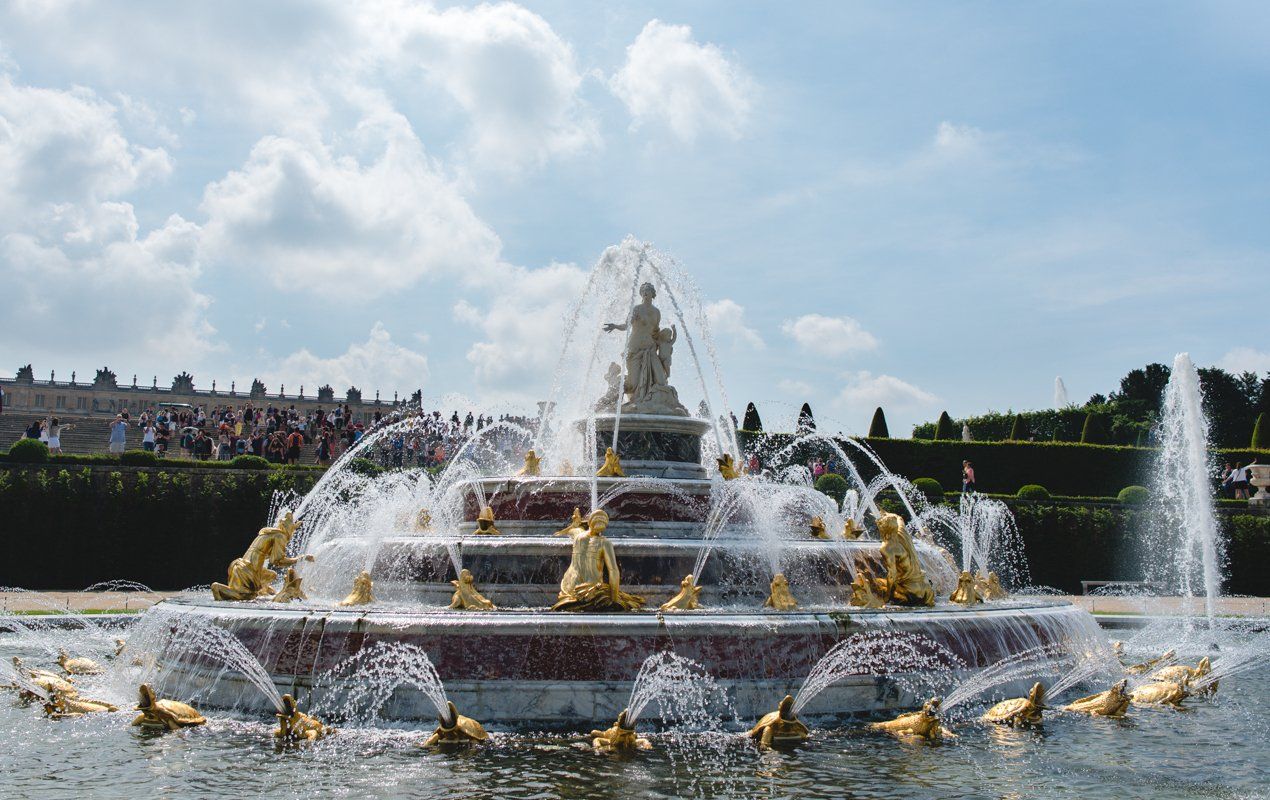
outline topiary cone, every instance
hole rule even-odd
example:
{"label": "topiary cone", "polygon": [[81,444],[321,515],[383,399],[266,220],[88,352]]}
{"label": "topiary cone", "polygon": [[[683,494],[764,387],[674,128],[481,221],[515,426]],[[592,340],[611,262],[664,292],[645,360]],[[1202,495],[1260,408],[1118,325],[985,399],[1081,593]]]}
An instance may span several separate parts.
{"label": "topiary cone", "polygon": [[810,405],[805,402],[802,406],[799,413],[797,423],[797,432],[808,432],[815,431],[816,426]]}
{"label": "topiary cone", "polygon": [[1250,445],[1252,449],[1265,450],[1270,450],[1270,420],[1267,420],[1267,416],[1266,412],[1261,412],[1258,416],[1254,425],[1251,441]]}
{"label": "topiary cone", "polygon": [[1108,439],[1100,418],[1096,413],[1091,411],[1086,416],[1082,430],[1081,439],[1081,444],[1106,444]]}
{"label": "topiary cone", "polygon": [[878,406],[876,409],[871,422],[868,433],[868,438],[889,438],[889,431],[882,407]]}
{"label": "topiary cone", "polygon": [[946,411],[942,411],[940,416],[937,422],[934,435],[934,439],[939,440],[944,439],[946,440],[955,438],[953,421]]}
{"label": "topiary cone", "polygon": [[760,416],[754,403],[750,401],[747,405],[744,415],[742,425],[742,429],[748,431],[760,432],[763,430]]}
{"label": "topiary cone", "polygon": [[1027,431],[1022,414],[1016,414],[1012,424],[1009,436],[1009,441],[1024,441],[1027,437]]}

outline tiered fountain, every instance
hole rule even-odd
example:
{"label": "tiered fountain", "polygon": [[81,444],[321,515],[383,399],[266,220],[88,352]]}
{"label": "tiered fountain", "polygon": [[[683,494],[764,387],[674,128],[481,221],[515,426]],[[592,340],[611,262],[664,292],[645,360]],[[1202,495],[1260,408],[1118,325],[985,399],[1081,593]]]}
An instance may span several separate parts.
{"label": "tiered fountain", "polygon": [[[739,474],[742,460],[697,294],[674,261],[630,239],[604,252],[572,316],[551,395],[535,432],[502,422],[483,430],[435,477],[410,469],[367,478],[348,468],[352,460],[417,423],[409,416],[365,436],[294,508],[294,517],[262,532],[212,595],[168,601],[160,609],[177,619],[201,619],[233,633],[261,663],[278,690],[312,706],[335,707],[360,681],[336,668],[372,648],[407,646],[427,653],[448,696],[464,713],[490,723],[589,723],[613,719],[632,695],[632,683],[647,658],[670,649],[712,674],[741,717],[757,717],[798,686],[824,655],[854,635],[880,630],[925,635],[954,660],[948,666],[971,673],[1020,653],[1089,641],[1095,626],[1090,616],[1066,603],[1008,598],[988,573],[1009,560],[984,506],[955,515],[931,515],[894,475],[868,485],[841,449],[853,487],[845,506],[812,489],[803,470],[774,468],[775,478]],[[852,714],[919,705],[903,679],[863,665],[804,699],[805,714]],[[213,676],[200,657],[175,655],[164,666],[176,696],[202,689],[205,705],[243,708],[275,701],[233,673]],[[429,681],[398,684],[379,712],[384,719],[432,719],[439,708]],[[882,487],[899,490],[909,519],[880,512],[874,497]],[[274,583],[264,565],[295,570]]]}

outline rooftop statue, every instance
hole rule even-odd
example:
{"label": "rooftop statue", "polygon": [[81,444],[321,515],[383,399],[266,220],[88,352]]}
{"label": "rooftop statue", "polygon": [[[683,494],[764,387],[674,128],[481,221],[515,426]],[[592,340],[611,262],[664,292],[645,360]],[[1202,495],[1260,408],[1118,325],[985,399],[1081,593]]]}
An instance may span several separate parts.
{"label": "rooftop statue", "polygon": [[557,611],[620,611],[637,610],[644,605],[645,599],[623,592],[620,588],[620,570],[613,545],[603,534],[610,519],[604,510],[596,510],[589,516],[586,527],[571,528],[569,532],[573,544],[571,562],[561,581],[557,603],[551,609]]}
{"label": "rooftop statue", "polygon": [[641,302],[633,307],[625,323],[605,323],[604,332],[619,330],[628,332],[626,352],[626,373],[623,388],[626,399],[621,408],[622,413],[689,416],[689,412],[679,401],[677,392],[669,382],[673,350],[677,337],[677,327],[660,328],[661,312],[652,302],[657,293],[651,283],[644,283],[639,290]]}
{"label": "rooftop statue", "polygon": [[[212,583],[211,592],[216,601],[244,601],[273,595],[272,584],[278,574],[268,567],[289,567],[300,561],[301,557],[287,557],[286,552],[287,545],[300,526],[290,510],[285,510],[279,518],[275,526],[261,528],[243,556],[233,561],[228,569],[227,583]],[[303,557],[308,562],[314,560],[310,554]]]}

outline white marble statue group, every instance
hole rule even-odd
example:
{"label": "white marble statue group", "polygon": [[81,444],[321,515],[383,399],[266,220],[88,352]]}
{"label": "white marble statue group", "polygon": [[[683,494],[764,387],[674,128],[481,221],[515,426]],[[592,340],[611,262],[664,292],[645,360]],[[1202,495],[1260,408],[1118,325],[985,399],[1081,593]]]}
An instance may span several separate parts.
{"label": "white marble statue group", "polygon": [[688,412],[679,401],[676,389],[668,382],[677,334],[677,327],[661,328],[661,312],[652,302],[657,293],[651,283],[644,283],[640,288],[641,302],[633,307],[626,323],[605,323],[604,331],[627,331],[626,366],[624,384],[621,366],[616,363],[610,365],[606,379],[610,387],[597,406],[599,411],[614,411],[620,383],[625,397],[622,407],[622,414],[652,414],[688,416]]}

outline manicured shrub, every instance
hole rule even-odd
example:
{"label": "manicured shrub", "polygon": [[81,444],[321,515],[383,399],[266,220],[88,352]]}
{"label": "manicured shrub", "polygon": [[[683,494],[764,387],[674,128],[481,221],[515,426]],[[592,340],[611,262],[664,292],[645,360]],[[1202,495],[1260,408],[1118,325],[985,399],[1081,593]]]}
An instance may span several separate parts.
{"label": "manicured shrub", "polygon": [[47,445],[36,439],[21,439],[9,448],[7,460],[17,463],[42,463],[49,460],[49,449]]}
{"label": "manicured shrub", "polygon": [[944,493],[943,487],[935,478],[923,477],[913,481],[914,488],[923,493],[930,502],[934,503],[942,501]]}
{"label": "manicured shrub", "polygon": [[1028,484],[1019,488],[1016,494],[1018,499],[1028,501],[1046,501],[1051,499],[1052,495],[1045,487],[1037,484]]}
{"label": "manicured shrub", "polygon": [[815,489],[834,499],[836,503],[841,504],[849,487],[847,480],[842,476],[834,473],[826,473],[817,478],[814,484]]}
{"label": "manicured shrub", "polygon": [[877,407],[873,416],[868,433],[868,438],[889,438],[889,431],[882,407]]}
{"label": "manicured shrub", "polygon": [[1251,449],[1270,450],[1270,420],[1267,420],[1267,416],[1266,412],[1262,412],[1257,417],[1254,426],[1250,445]]}
{"label": "manicured shrub", "polygon": [[1016,414],[1012,423],[1008,439],[1011,441],[1026,441],[1028,438],[1027,427],[1022,414]]}
{"label": "manicured shrub", "polygon": [[1082,444],[1108,444],[1108,439],[1107,432],[1100,415],[1091,411],[1086,416],[1083,426],[1080,440]]}
{"label": "manicured shrub", "polygon": [[356,474],[368,477],[374,477],[382,474],[386,469],[365,458],[359,457],[351,460],[348,465],[348,469]]}
{"label": "manicured shrub", "polygon": [[759,432],[763,430],[761,418],[757,409],[753,402],[747,404],[742,423],[742,430]]}
{"label": "manicured shrub", "polygon": [[158,464],[158,459],[154,452],[143,450],[130,450],[124,452],[119,455],[118,464],[126,466],[154,466]]}
{"label": "manicured shrub", "polygon": [[251,454],[244,454],[233,457],[230,462],[231,466],[236,469],[267,469],[271,468],[271,463],[265,458]]}
{"label": "manicured shrub", "polygon": [[1132,485],[1124,488],[1118,493],[1117,498],[1121,504],[1134,506],[1146,504],[1150,498],[1150,492],[1144,487],[1136,485]]}
{"label": "manicured shrub", "polygon": [[946,411],[943,411],[937,421],[934,433],[934,439],[939,440],[950,440],[955,438],[959,438],[959,433],[955,433],[953,421]]}

